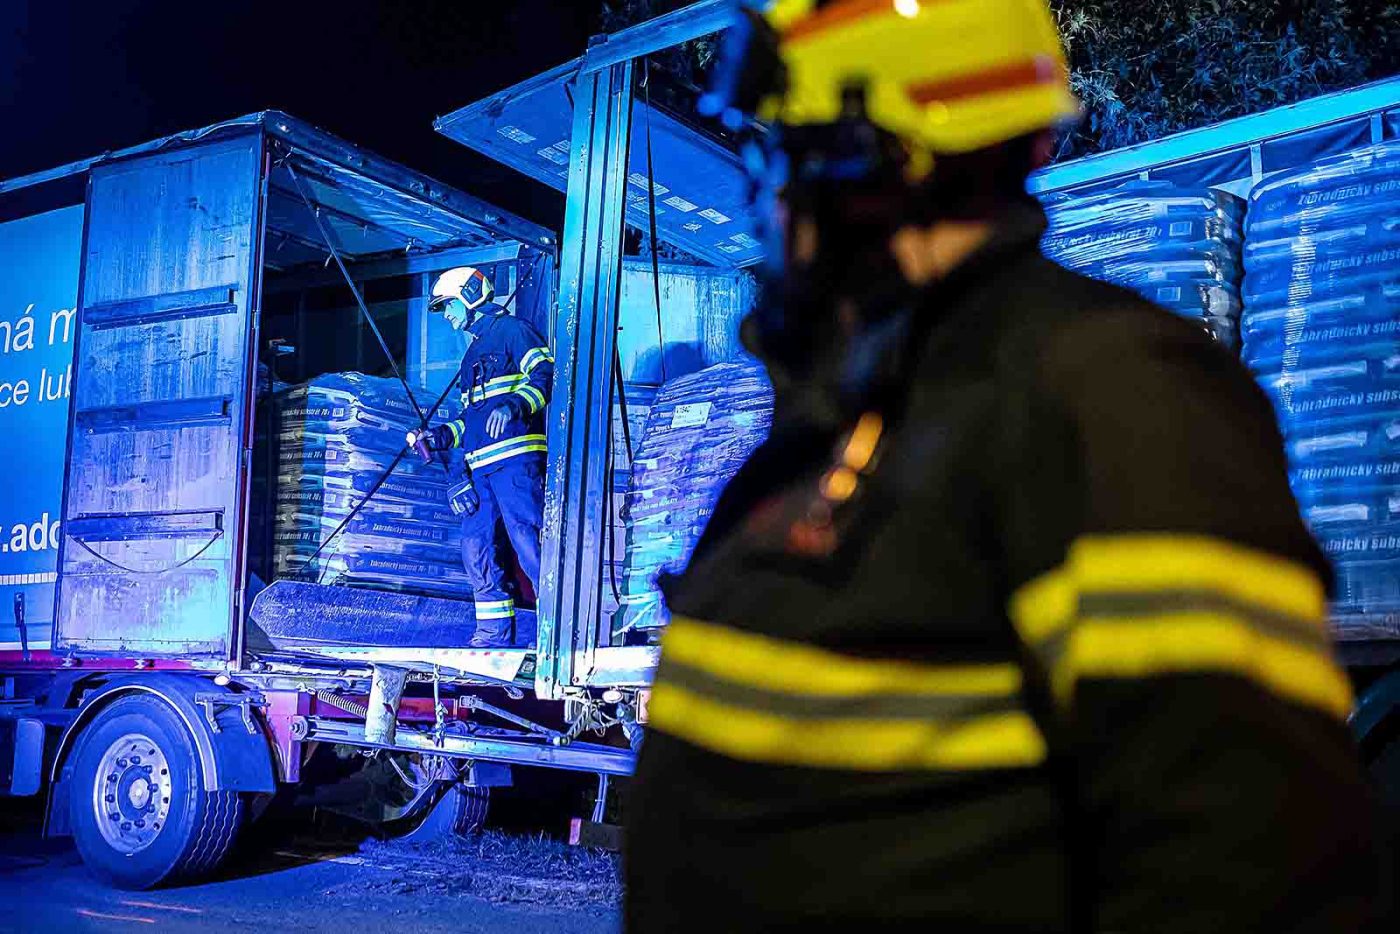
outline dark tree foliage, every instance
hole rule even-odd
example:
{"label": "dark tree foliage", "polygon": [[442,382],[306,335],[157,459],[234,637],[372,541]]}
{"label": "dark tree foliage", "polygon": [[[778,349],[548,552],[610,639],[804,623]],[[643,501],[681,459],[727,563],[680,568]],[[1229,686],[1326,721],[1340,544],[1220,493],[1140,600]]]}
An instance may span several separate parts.
{"label": "dark tree foliage", "polygon": [[1393,0],[1154,0],[1052,0],[1072,64],[1072,82],[1086,109],[1086,120],[1063,140],[1061,156],[1068,157],[1124,146],[1183,130],[1295,102],[1400,72],[1400,5]]}
{"label": "dark tree foliage", "polygon": [[[1073,86],[1085,104],[1086,119],[1063,138],[1057,157],[1068,158],[1154,139],[1160,136],[1294,102],[1400,72],[1400,2],[1392,0],[1051,0],[1071,61]],[[704,40],[665,53],[655,63],[684,84],[701,85],[714,51],[714,41]],[[683,0],[604,0],[602,26],[610,32],[684,5]]]}

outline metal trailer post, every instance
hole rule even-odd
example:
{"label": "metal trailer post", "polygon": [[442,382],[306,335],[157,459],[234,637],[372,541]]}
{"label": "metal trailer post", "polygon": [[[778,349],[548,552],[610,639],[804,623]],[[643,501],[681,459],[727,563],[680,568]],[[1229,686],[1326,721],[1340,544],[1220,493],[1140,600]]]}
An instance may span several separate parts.
{"label": "metal trailer post", "polygon": [[733,7],[723,0],[707,0],[594,42],[583,59],[572,94],[574,109],[557,321],[555,386],[549,411],[548,446],[551,453],[544,523],[538,615],[537,694],[543,698],[562,698],[587,677],[597,646],[602,604],[602,571],[606,539],[605,494],[614,367],[636,59],[729,26]]}
{"label": "metal trailer post", "polygon": [[559,698],[574,681],[577,651],[599,623],[607,448],[611,441],[608,430],[624,229],[623,219],[633,96],[633,65],[630,60],[579,76],[576,87],[568,202],[566,207],[556,339],[555,386],[549,411],[548,446],[553,456],[543,527],[556,532],[543,538],[538,619],[537,693],[544,698]]}

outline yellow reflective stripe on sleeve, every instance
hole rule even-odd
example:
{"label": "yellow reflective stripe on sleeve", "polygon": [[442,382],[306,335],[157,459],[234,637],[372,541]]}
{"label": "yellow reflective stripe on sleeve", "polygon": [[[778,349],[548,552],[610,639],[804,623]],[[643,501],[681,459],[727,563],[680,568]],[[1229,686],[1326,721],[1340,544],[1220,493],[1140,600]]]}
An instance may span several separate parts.
{"label": "yellow reflective stripe on sleeve", "polygon": [[1300,564],[1215,538],[1179,535],[1086,536],[1071,545],[1064,565],[1024,585],[1011,598],[1009,612],[1016,629],[1048,666],[1058,702],[1070,708],[1076,686],[1081,679],[1136,679],[1168,674],[1215,673],[1244,677],[1281,698],[1345,717],[1353,702],[1349,682],[1331,656],[1325,625],[1325,593],[1319,576]]}
{"label": "yellow reflective stripe on sleeve", "polygon": [[1021,686],[1021,672],[1015,663],[988,665],[930,665],[894,660],[860,658],[807,645],[772,638],[677,615],[663,636],[663,656],[728,680],[772,690],[819,695],[847,695],[867,693],[1000,696],[1018,693]]}
{"label": "yellow reflective stripe on sleeve", "polygon": [[938,665],[859,657],[684,617],[675,617],[662,641],[662,662],[649,711],[652,727],[728,757],[776,764],[864,770],[1009,768],[1033,765],[1045,758],[1044,740],[1022,703],[1020,668],[1014,663]]}
{"label": "yellow reflective stripe on sleeve", "polygon": [[1086,620],[1074,628],[1055,668],[1054,683],[1057,696],[1068,702],[1075,683],[1083,679],[1130,679],[1174,673],[1214,672],[1243,676],[1280,697],[1325,711],[1344,719],[1352,709],[1353,699],[1349,681],[1325,650],[1265,635],[1243,618],[1221,613],[1183,613],[1124,619],[1097,618]]}
{"label": "yellow reflective stripe on sleeve", "polygon": [[1219,539],[1203,536],[1142,534],[1113,536],[1086,536],[1073,543],[1068,560],[1081,591],[1107,592],[1189,588],[1208,588],[1260,607],[1317,620],[1320,627],[1327,611],[1324,585],[1314,572],[1292,561]]}
{"label": "yellow reflective stripe on sleeve", "polygon": [[447,423],[447,426],[452,437],[451,447],[455,448],[460,446],[462,439],[464,427],[460,421],[455,420]]}
{"label": "yellow reflective stripe on sleeve", "polygon": [[1054,637],[1070,626],[1076,613],[1078,596],[1072,577],[1065,569],[1061,568],[1041,576],[1022,586],[1012,597],[1010,603],[1010,615],[1023,641],[1033,645]]}
{"label": "yellow reflective stripe on sleeve", "polygon": [[527,351],[521,359],[521,372],[526,375],[530,374],[536,367],[545,362],[554,363],[554,357],[547,347],[537,347]]}
{"label": "yellow reflective stripe on sleeve", "polygon": [[516,390],[516,394],[520,395],[526,402],[532,414],[537,413],[545,407],[545,400],[542,392],[533,386],[525,385],[520,387]]}
{"label": "yellow reflective stripe on sleeve", "polygon": [[474,468],[490,465],[521,454],[533,452],[543,452],[547,450],[546,437],[542,434],[525,434],[486,446],[466,454],[467,464]]}
{"label": "yellow reflective stripe on sleeve", "polygon": [[477,619],[502,619],[514,617],[515,611],[513,599],[494,601],[476,601],[475,606],[475,614]]}
{"label": "yellow reflective stripe on sleeve", "polygon": [[728,704],[658,680],[649,705],[650,726],[727,757],[770,764],[872,771],[921,770],[960,770],[1025,767],[1039,764],[1045,757],[1044,740],[1028,714],[1014,710],[977,718],[944,722],[923,720],[797,719]]}

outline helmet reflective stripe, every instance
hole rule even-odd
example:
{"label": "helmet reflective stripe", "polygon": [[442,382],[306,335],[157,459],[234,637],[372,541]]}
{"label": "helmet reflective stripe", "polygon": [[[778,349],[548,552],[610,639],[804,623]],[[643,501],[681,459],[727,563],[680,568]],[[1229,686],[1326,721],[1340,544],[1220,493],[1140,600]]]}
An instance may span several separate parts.
{"label": "helmet reflective stripe", "polygon": [[765,17],[781,36],[780,49],[789,80],[786,95],[766,101],[758,116],[794,126],[835,122],[841,115],[843,86],[857,80],[866,82],[870,121],[931,154],[966,152],[1001,143],[1078,115],[1080,109],[1069,88],[1067,64],[1052,15],[1044,0],[840,0],[820,5],[810,0],[782,0],[770,6]]}
{"label": "helmet reflective stripe", "polygon": [[468,310],[475,310],[493,299],[495,290],[489,279],[479,270],[473,267],[458,267],[446,271],[439,276],[433,287],[429,303],[430,310],[437,312],[444,312],[448,302],[455,299],[461,301]]}

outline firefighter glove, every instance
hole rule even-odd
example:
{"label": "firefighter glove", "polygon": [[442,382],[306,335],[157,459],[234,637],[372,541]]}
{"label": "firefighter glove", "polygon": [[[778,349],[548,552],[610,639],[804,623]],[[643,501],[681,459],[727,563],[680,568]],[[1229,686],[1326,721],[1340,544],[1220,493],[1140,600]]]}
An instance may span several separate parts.
{"label": "firefighter glove", "polygon": [[480,499],[471,479],[467,478],[451,486],[448,492],[450,505],[455,514],[469,516],[474,515],[480,507]]}

